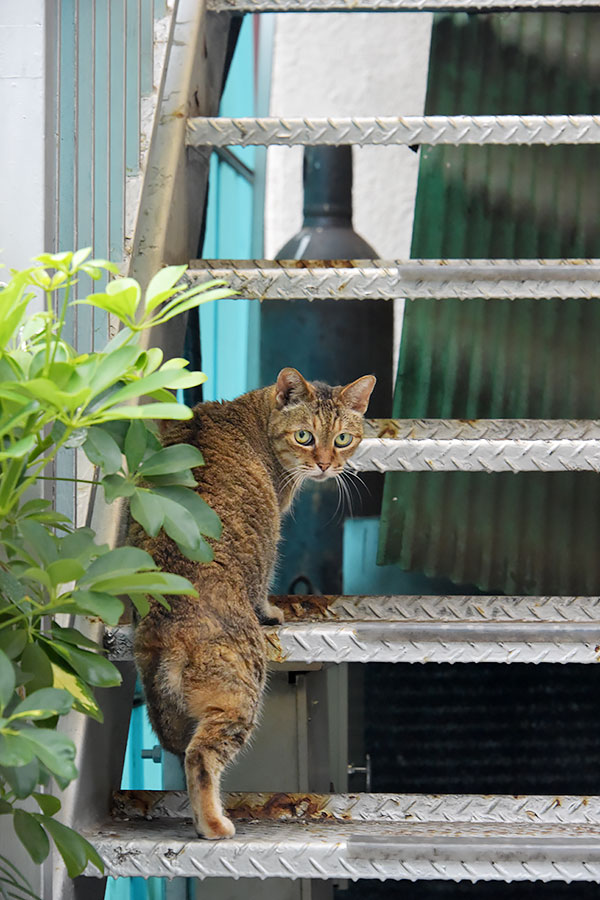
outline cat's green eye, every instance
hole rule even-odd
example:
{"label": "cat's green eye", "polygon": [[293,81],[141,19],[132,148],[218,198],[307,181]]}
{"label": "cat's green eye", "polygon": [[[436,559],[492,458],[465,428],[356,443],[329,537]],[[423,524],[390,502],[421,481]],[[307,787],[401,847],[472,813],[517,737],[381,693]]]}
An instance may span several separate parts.
{"label": "cat's green eye", "polygon": [[334,440],[335,447],[342,448],[349,446],[353,440],[353,435],[349,433],[340,433]]}
{"label": "cat's green eye", "polygon": [[294,436],[297,443],[306,446],[310,445],[314,443],[314,437],[312,433],[307,430],[302,429],[295,432]]}

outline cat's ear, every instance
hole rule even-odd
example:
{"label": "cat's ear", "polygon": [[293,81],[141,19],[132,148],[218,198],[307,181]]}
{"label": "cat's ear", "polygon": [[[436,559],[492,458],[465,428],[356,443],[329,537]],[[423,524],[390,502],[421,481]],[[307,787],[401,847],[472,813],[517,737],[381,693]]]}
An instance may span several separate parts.
{"label": "cat's ear", "polygon": [[345,405],[351,409],[363,415],[367,409],[370,397],[376,382],[375,376],[371,375],[366,375],[343,387],[340,392],[338,399]]}
{"label": "cat's ear", "polygon": [[301,402],[309,399],[314,396],[314,392],[311,386],[295,368],[287,367],[280,371],[276,384],[276,405],[279,410],[290,404]]}

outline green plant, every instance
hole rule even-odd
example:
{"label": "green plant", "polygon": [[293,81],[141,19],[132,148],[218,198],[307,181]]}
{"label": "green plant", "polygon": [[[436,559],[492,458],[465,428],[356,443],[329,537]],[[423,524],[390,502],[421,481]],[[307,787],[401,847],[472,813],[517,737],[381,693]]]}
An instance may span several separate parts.
{"label": "green plant", "polygon": [[[89,842],[54,818],[61,801],[50,792],[53,783],[62,789],[76,777],[74,745],[56,726],[72,709],[101,720],[93,688],[118,685],[120,674],[95,642],[73,625],[72,616],[92,616],[116,626],[124,610],[122,595],[128,596],[141,615],[148,610],[148,596],[168,606],[167,594],[195,593],[186,579],[159,570],[150,556],[138,548],[98,545],[93,529],[76,526],[40,495],[40,484],[54,477],[52,467],[63,448],[80,448],[95,468],[92,482],[102,486],[108,504],[120,497],[129,498],[131,515],[153,536],[163,527],[189,558],[204,562],[213,557],[205,537],[219,538],[221,525],[217,516],[192,489],[196,483],[191,469],[204,463],[199,450],[187,444],[161,448],[154,419],[189,419],[192,411],[176,401],[171,391],[201,384],[205,375],[188,371],[185,359],[164,360],[160,349],[142,349],[140,334],[206,301],[232,295],[217,281],[190,288],[180,283],[186,267],[168,267],[155,274],[143,297],[139,284],[128,277],[110,281],[104,292],[74,301],[72,295],[81,274],[95,279],[117,271],[110,262],[89,259],[90,250],[38,256],[30,268],[13,273],[0,295],[0,814],[12,816],[16,833],[37,864],[47,857],[51,836],[72,877],[83,871],[89,861],[102,870],[102,862]],[[95,306],[121,320],[121,330],[103,349],[81,354],[63,338],[69,307],[80,304]],[[0,896],[31,896],[31,891],[11,863],[0,856]],[[41,310],[27,314],[33,299],[44,300]],[[23,800],[33,797],[40,811],[23,808]],[[54,618],[67,613],[66,622]]]}

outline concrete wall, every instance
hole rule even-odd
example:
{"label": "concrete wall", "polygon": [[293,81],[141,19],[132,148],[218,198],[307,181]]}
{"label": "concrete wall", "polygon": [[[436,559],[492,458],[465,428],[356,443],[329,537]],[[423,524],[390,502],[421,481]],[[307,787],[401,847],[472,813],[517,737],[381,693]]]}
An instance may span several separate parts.
{"label": "concrete wall", "polygon": [[[432,15],[428,13],[276,14],[270,114],[276,116],[317,116],[422,115],[424,109]],[[404,146],[354,148],[354,227],[377,251],[381,258],[405,258],[409,256],[419,156]],[[300,228],[302,219],[302,147],[275,147],[268,150],[265,220],[265,254],[268,259]],[[399,339],[402,305],[397,306],[396,344]]]}
{"label": "concrete wall", "polygon": [[0,3],[0,127],[3,135],[0,144],[0,261],[14,267],[24,267],[32,256],[47,249],[48,231],[49,183],[47,185],[46,140],[49,106],[46,102],[46,76],[47,56],[46,3],[42,0],[21,0],[17,3],[6,2]]}

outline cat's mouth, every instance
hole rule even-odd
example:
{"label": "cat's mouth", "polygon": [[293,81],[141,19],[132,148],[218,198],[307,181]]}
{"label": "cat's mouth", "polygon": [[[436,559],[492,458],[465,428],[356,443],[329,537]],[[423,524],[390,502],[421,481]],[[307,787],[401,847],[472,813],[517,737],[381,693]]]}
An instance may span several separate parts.
{"label": "cat's mouth", "polygon": [[320,470],[312,471],[311,472],[309,477],[313,480],[320,481],[324,481],[338,476],[339,472],[333,469],[329,469],[324,471]]}

